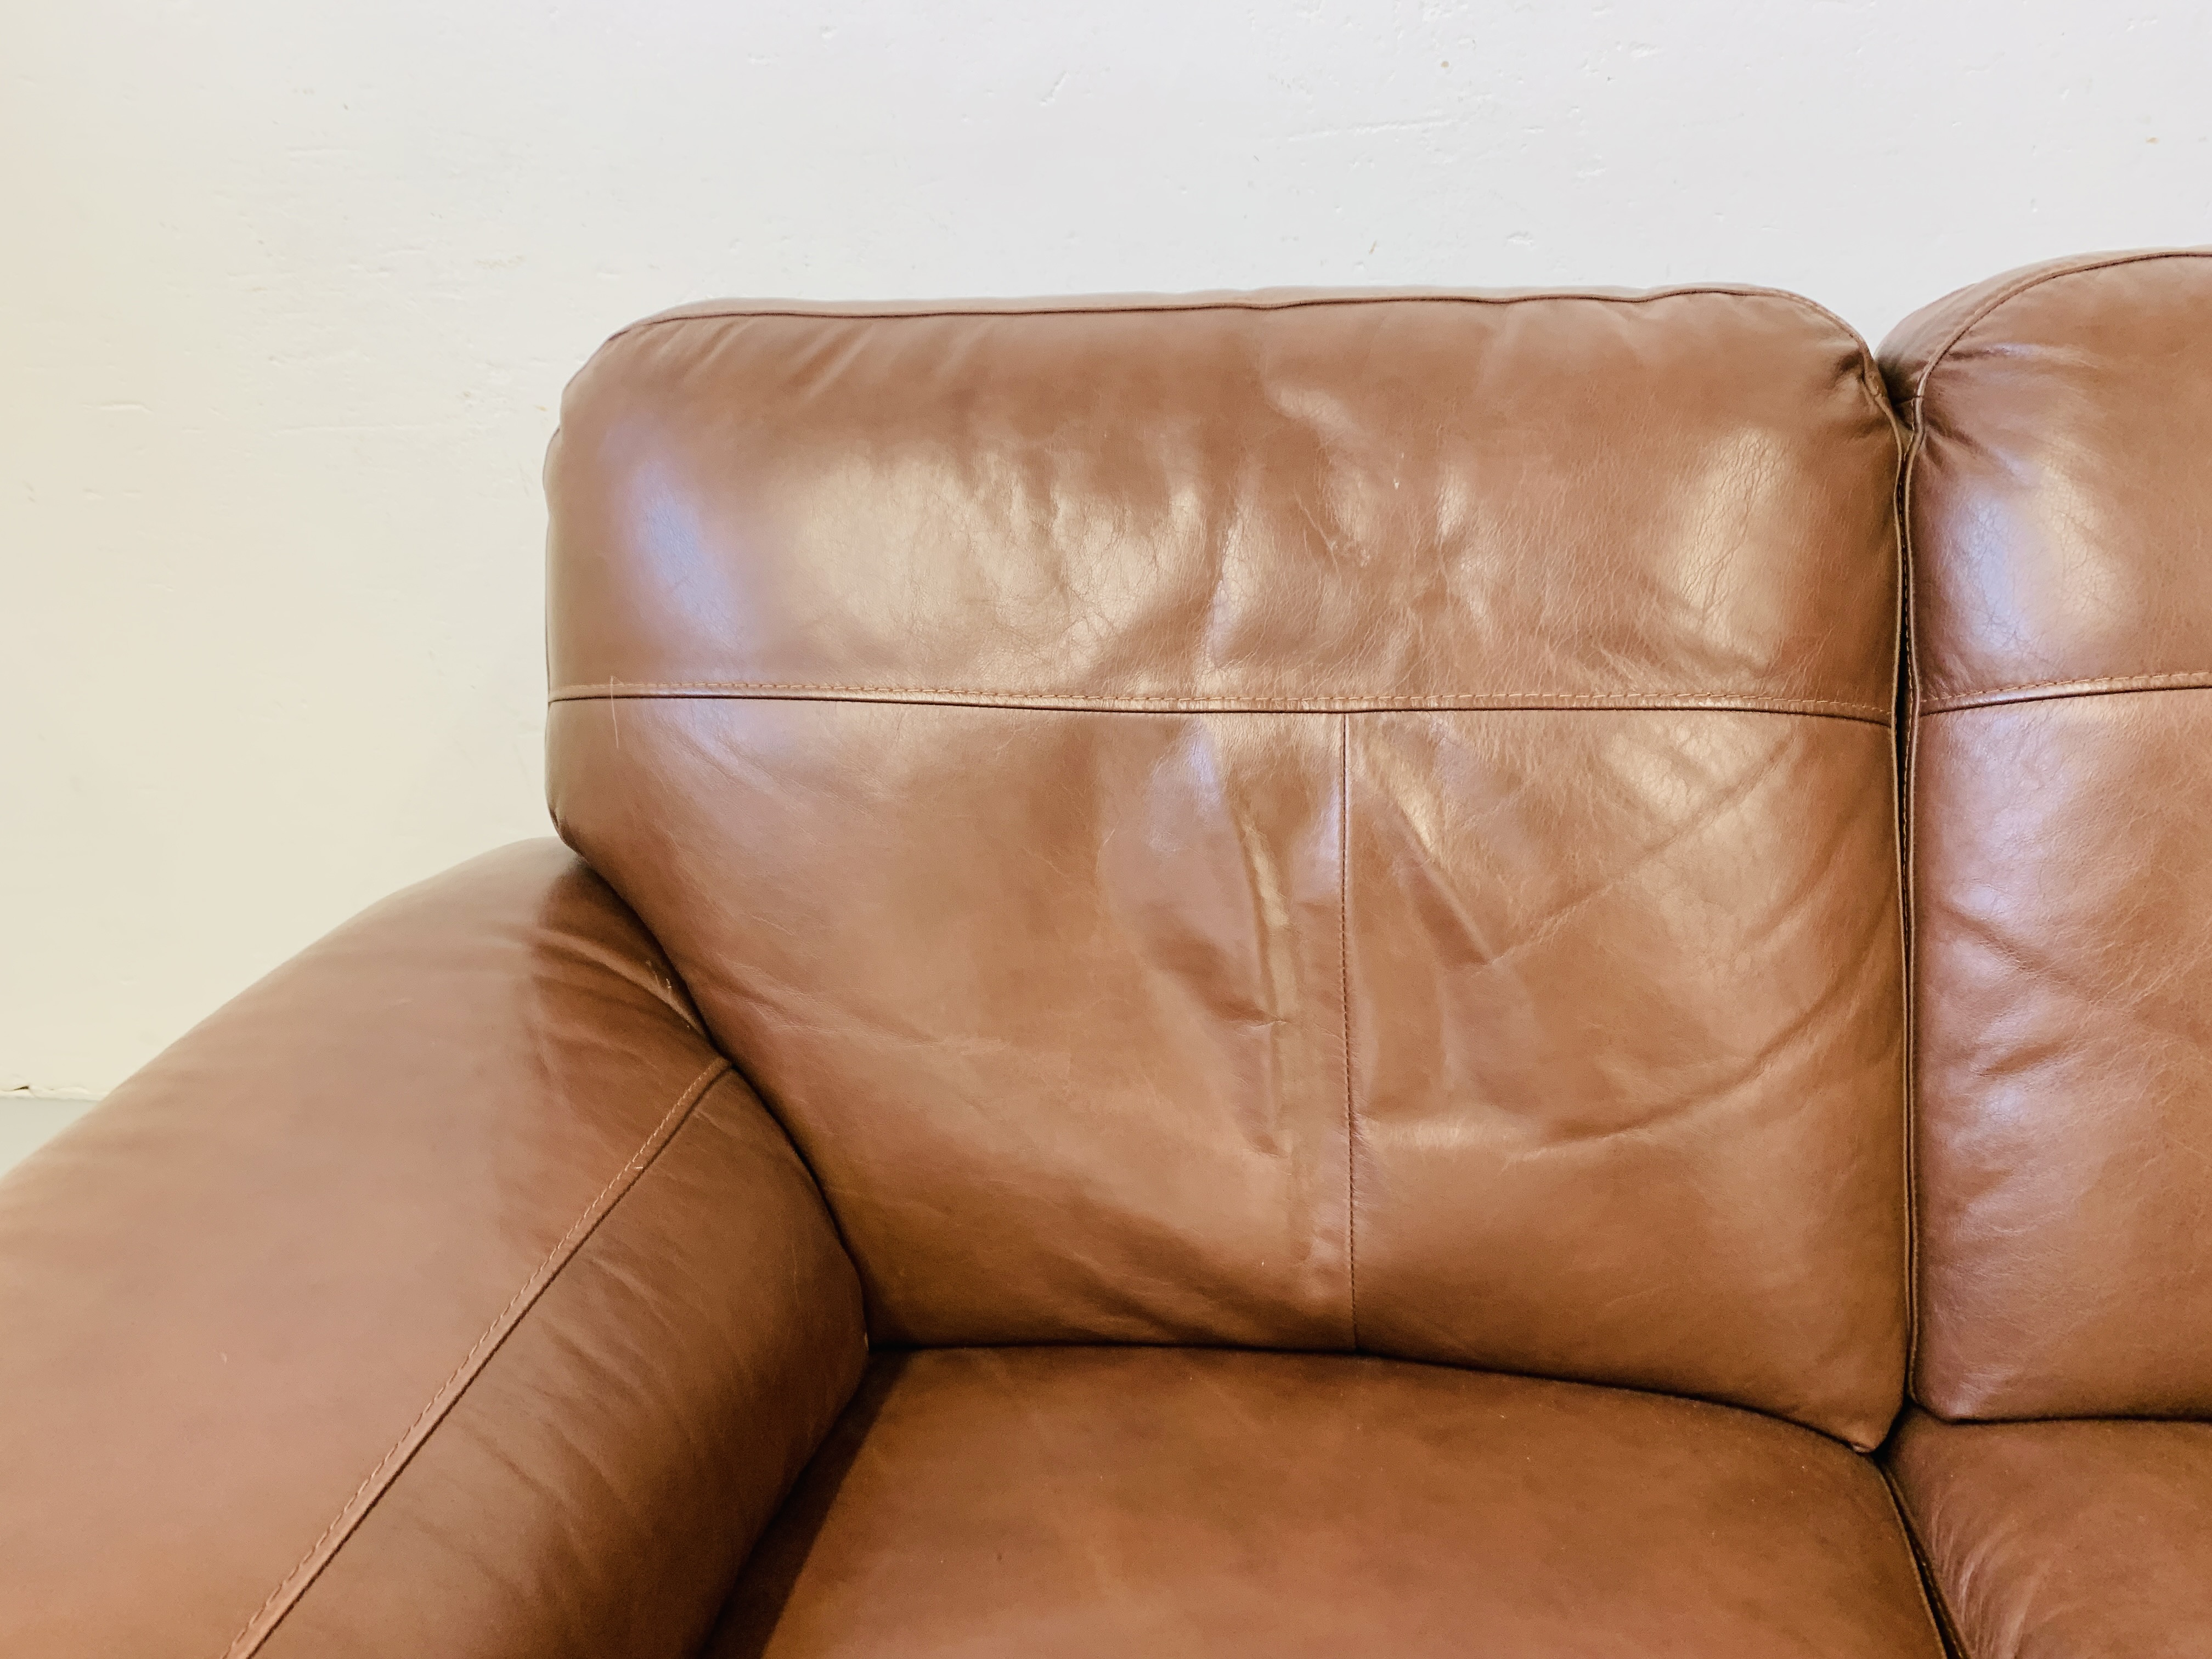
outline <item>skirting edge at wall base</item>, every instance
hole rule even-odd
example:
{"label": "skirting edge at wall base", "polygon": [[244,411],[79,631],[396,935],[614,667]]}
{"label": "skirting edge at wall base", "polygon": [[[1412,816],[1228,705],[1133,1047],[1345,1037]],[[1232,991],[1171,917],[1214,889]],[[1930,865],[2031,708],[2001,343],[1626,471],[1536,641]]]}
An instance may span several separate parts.
{"label": "skirting edge at wall base", "polygon": [[64,1097],[9,1090],[0,1093],[0,1175],[98,1103],[95,1097]]}

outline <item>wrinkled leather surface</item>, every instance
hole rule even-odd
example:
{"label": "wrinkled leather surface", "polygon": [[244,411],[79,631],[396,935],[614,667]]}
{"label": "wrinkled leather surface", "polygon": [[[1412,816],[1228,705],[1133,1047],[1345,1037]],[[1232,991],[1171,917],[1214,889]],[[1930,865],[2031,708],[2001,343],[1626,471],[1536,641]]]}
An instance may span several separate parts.
{"label": "wrinkled leather surface", "polygon": [[0,1183],[0,1645],[10,1659],[423,1653],[673,1656],[691,1651],[759,1525],[844,1401],[862,1361],[858,1287],[803,1166],[705,1038],[664,959],[617,899],[558,844],[540,841],[495,853],[376,906],[215,1015]]}
{"label": "wrinkled leather surface", "polygon": [[2202,991],[2212,961],[2212,255],[2185,253],[2072,261],[1996,280],[1907,321],[1884,354],[1919,432],[1909,490],[1920,704],[1914,784],[1922,1320],[1916,1395],[1947,1417],[2212,1413],[2212,1188],[2203,1178],[2204,1101],[2212,1096],[2212,1021]]}
{"label": "wrinkled leather surface", "polygon": [[627,690],[1187,705],[1765,702],[1885,717],[1893,693],[1894,441],[1865,349],[1845,326],[1795,297],[1755,290],[1631,296],[1281,295],[1087,301],[884,316],[880,308],[712,306],[641,324],[611,340],[570,386],[550,465],[551,675],[556,696]]}
{"label": "wrinkled leather surface", "polygon": [[1911,1411],[1887,1455],[1967,1659],[2194,1659],[2204,1653],[2212,1620],[2212,1424],[2094,1420],[1952,1425]]}
{"label": "wrinkled leather surface", "polygon": [[857,315],[792,307],[663,319],[618,336],[572,386],[552,461],[550,794],[561,830],[637,909],[819,1178],[862,1274],[874,1335],[917,1344],[1114,1340],[1360,1349],[1672,1389],[1767,1408],[1871,1445],[1895,1411],[1905,1358],[1902,1057],[1889,717],[1895,643],[1894,431],[1861,347],[1841,325],[1785,295],[1699,291],[1644,298],[1303,296]]}
{"label": "wrinkled leather surface", "polygon": [[1620,1391],[1352,1357],[1074,1347],[884,1355],[747,1569],[708,1659],[1152,1656],[1382,1656],[1746,1655],[1937,1659],[1942,1651],[1895,1510],[1874,1467],[1829,1439],[1735,1409]]}
{"label": "wrinkled leather surface", "polygon": [[1104,1340],[1347,1346],[1345,1101],[1335,793],[1337,720],[1273,714],[1184,716],[678,699],[559,704],[552,720],[564,821],[687,945],[686,980],[805,1151],[866,1279],[872,1331],[879,1340],[921,1343]]}
{"label": "wrinkled leather surface", "polygon": [[1733,712],[1376,715],[1352,726],[1351,977],[1358,1146],[1355,1166],[1358,1343],[1374,1352],[1631,1384],[1755,1405],[1871,1446],[1887,1430],[1902,1376],[1899,1004],[1890,733],[1876,726]]}
{"label": "wrinkled leather surface", "polygon": [[2212,349],[2204,330],[2211,250],[2094,256],[2029,268],[1954,295],[1904,322],[1881,348],[1889,382],[1919,431],[1910,506],[1917,552],[1916,603],[1921,694],[1929,710],[1966,702],[2212,683],[2212,561],[2202,556],[2211,487],[2199,459],[2212,422]]}

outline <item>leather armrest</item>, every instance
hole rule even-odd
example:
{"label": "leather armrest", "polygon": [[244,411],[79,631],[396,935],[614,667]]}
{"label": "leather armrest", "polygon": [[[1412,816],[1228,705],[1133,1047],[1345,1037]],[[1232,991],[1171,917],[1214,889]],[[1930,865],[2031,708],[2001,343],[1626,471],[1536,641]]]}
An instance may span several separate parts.
{"label": "leather armrest", "polygon": [[854,1387],[866,1353],[859,1284],[811,1177],[774,1120],[708,1042],[664,957],[619,899],[558,843],[541,841],[492,854],[376,906],[222,1009],[0,1183],[0,1651],[15,1659],[279,1659],[279,1656],[678,1656],[695,1650],[746,1552]]}

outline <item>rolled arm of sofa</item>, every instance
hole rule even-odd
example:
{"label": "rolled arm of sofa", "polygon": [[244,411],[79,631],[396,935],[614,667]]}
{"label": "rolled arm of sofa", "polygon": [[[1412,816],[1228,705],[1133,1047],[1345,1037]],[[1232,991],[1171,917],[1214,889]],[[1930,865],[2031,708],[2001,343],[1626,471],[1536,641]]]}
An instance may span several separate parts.
{"label": "rolled arm of sofa", "polygon": [[772,1118],[707,1040],[665,959],[623,904],[565,848],[544,841],[494,853],[374,907],[214,1015],[0,1183],[0,1651],[13,1659],[293,1659],[296,1656],[681,1656],[693,1651],[753,1540],[854,1387],[866,1351],[858,1282],[811,1177]]}

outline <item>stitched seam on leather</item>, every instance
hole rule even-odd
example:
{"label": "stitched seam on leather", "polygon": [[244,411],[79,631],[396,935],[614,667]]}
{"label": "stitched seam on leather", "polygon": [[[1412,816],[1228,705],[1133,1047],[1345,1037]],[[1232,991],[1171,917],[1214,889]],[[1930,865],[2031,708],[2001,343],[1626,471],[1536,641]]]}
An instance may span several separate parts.
{"label": "stitched seam on leather", "polygon": [[1984,689],[1927,702],[1923,712],[1932,714],[2020,702],[2057,700],[2069,697],[2124,694],[2132,692],[2212,688],[2212,670],[2177,672],[2163,674],[2038,681]]}
{"label": "stitched seam on leather", "polygon": [[1341,1028],[1344,1073],[1344,1118],[1346,1139],[1346,1214],[1347,1298],[1352,1351],[1358,1352],[1356,1234],[1357,1212],[1357,1135],[1349,970],[1350,817],[1349,752],[1351,714],[1340,714],[1339,842],[1340,877],[1340,960]]}
{"label": "stitched seam on leather", "polygon": [[1906,1401],[1914,1398],[1921,1341],[1922,1314],[1920,1289],[1921,1229],[1917,1165],[1919,1106],[1917,1056],[1918,958],[1917,933],[1917,778],[1918,733],[1923,714],[1916,588],[1917,550],[1911,536],[1911,512],[1917,468],[1923,447],[1924,430],[1916,418],[1899,483],[1898,525],[1900,592],[1900,672],[1905,678],[1906,723],[1897,780],[1899,800],[1899,898],[1904,949],[1904,1142],[1903,1152],[1905,1200],[1906,1349],[1903,1392]]}
{"label": "stitched seam on leather", "polygon": [[1179,302],[1170,300],[1085,306],[1042,304],[1006,308],[952,305],[884,312],[819,310],[774,306],[704,312],[641,319],[609,336],[605,344],[644,330],[685,323],[756,318],[780,318],[823,321],[915,320],[956,317],[994,318],[1148,314],[1231,310],[1261,313],[1310,308],[1402,304],[1458,304],[1498,306],[1578,301],[1615,305],[1643,305],[1677,298],[1702,296],[1775,300],[1815,315],[1838,329],[1867,353],[1864,338],[1837,313],[1809,298],[1787,290],[1750,285],[1691,284],[1625,295],[1571,290],[1543,290],[1518,294],[1344,294],[1267,301],[1234,298]]}
{"label": "stitched seam on leather", "polygon": [[1449,693],[1424,697],[1359,695],[1320,697],[1104,696],[1078,693],[787,682],[708,681],[653,682],[611,681],[559,687],[549,693],[549,702],[694,696],[771,701],[839,696],[886,702],[967,701],[976,704],[1141,712],[1380,712],[1498,708],[1623,710],[1685,708],[1816,714],[1890,724],[1891,711],[1873,705],[1839,700],[1770,696],[1755,694],[1673,692],[1576,694],[1537,692]]}
{"label": "stitched seam on leather", "polygon": [[611,1177],[493,1321],[392,1448],[364,1479],[319,1538],[232,1640],[223,1659],[246,1659],[259,1649],[461,1395],[592,1231],[654,1159],[708,1087],[731,1068],[719,1055],[684,1091],[628,1162]]}
{"label": "stitched seam on leather", "polygon": [[1911,398],[1916,404],[1923,399],[1930,377],[1968,333],[2009,302],[2038,288],[2064,277],[2084,275],[2136,263],[2173,258],[2200,258],[2212,257],[2212,253],[2203,250],[2164,249],[2127,252],[2035,273],[1990,297],[1962,322],[1930,357],[1914,382]]}

